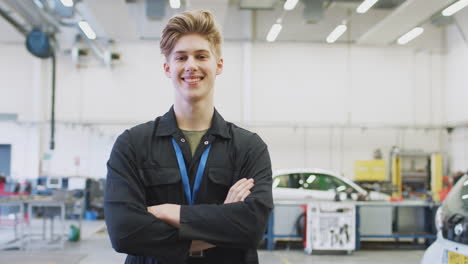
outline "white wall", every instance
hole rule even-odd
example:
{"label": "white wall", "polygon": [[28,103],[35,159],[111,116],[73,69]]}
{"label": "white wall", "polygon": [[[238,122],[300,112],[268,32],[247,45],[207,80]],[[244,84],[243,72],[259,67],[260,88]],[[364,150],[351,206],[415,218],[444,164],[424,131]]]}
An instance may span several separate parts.
{"label": "white wall", "polygon": [[468,42],[463,40],[463,36],[468,38],[468,9],[466,8],[456,14],[455,17],[460,27],[452,25],[447,28],[447,54],[445,63],[446,65],[446,83],[447,121],[452,124],[468,123],[468,109],[467,105],[468,91],[468,81],[467,77],[468,61]]}
{"label": "white wall", "polygon": [[[291,43],[276,43],[272,44],[255,44],[253,54],[253,112],[255,122],[287,122],[307,126],[355,125],[362,124],[369,126],[387,126],[398,125],[411,127],[415,126],[442,125],[445,121],[442,82],[442,55],[423,52],[416,52],[403,48],[382,48],[334,46]],[[317,167],[329,169],[353,178],[354,160],[371,159],[375,149],[380,148],[386,160],[392,146],[398,146],[402,149],[429,151],[442,151],[446,142],[440,138],[444,135],[440,130],[430,131],[419,130],[328,128],[286,128],[274,125],[270,128],[253,128],[269,142],[274,168],[297,167]]]}
{"label": "white wall", "polygon": [[106,163],[117,135],[121,133],[125,127],[117,126],[80,126],[68,124],[58,124],[56,130],[56,135],[55,139],[56,147],[53,151],[49,150],[50,134],[50,130],[49,126],[44,126],[44,130],[42,138],[42,149],[52,158],[41,160],[41,175],[51,175],[56,176],[69,175],[77,175],[88,176],[96,178],[104,178],[106,174]]}
{"label": "white wall", "polygon": [[[330,128],[331,125],[401,125],[410,127],[416,125],[439,125],[445,123],[443,88],[443,60],[441,55],[393,47],[385,48],[336,46],[305,43],[255,43],[248,45],[238,42],[227,42],[224,49],[225,68],[216,85],[216,107],[227,120],[244,122],[250,129],[259,133],[269,145],[274,168],[299,167],[318,167],[334,170],[352,178],[354,160],[371,158],[375,148],[381,148],[386,158],[391,147],[396,145],[403,149],[440,150],[445,148],[444,134],[439,131],[381,129]],[[49,128],[45,121],[49,119],[50,89],[48,81],[50,62],[34,62],[21,45],[8,53],[18,53],[19,65],[27,68],[26,73],[19,73],[8,63],[0,60],[0,69],[22,77],[19,82],[11,82],[19,88],[3,93],[14,99],[0,99],[7,104],[1,111],[17,112],[26,117],[20,121],[40,119],[35,139],[40,138],[40,144],[29,144],[21,157],[28,157],[26,151],[41,157],[46,153],[51,153],[53,159],[42,162],[41,174],[68,175],[105,176],[105,164],[115,137],[126,128],[165,113],[172,103],[173,97],[171,84],[162,71],[163,57],[159,55],[157,43],[151,42],[118,44],[116,48],[122,55],[122,61],[111,70],[92,59],[85,66],[76,68],[67,54],[61,54],[58,59],[56,117],[58,121],[56,135],[56,151],[48,151]],[[37,95],[31,104],[13,104],[7,100],[20,101],[30,89]],[[40,173],[37,165],[35,173],[18,173],[28,177]],[[80,158],[80,167],[75,166],[76,158]],[[312,128],[313,124],[326,126],[322,128]],[[10,131],[20,137],[25,133]],[[9,137],[0,135],[2,142]],[[84,122],[87,126],[75,125]]]}
{"label": "white wall", "polygon": [[452,172],[468,170],[468,113],[468,79],[466,74],[468,67],[468,43],[464,40],[468,35],[468,11],[466,8],[456,14],[455,18],[459,26],[453,25],[447,28],[447,54],[445,59],[446,69],[446,76],[445,81],[446,91],[447,119],[448,123],[455,128],[449,138],[449,145],[448,149],[450,156],[450,166]]}
{"label": "white wall", "polygon": [[0,144],[11,144],[11,176],[18,179],[31,178],[37,177],[39,169],[39,164],[40,154],[39,150],[40,146],[39,133],[39,129],[36,125],[20,124],[9,122],[0,122]]}
{"label": "white wall", "polygon": [[450,160],[450,166],[452,172],[463,171],[468,171],[468,128],[459,128],[454,130],[450,136],[449,141],[449,151],[451,159]]}
{"label": "white wall", "polygon": [[37,177],[39,169],[40,145],[40,126],[32,122],[38,121],[42,112],[41,102],[43,94],[41,89],[45,89],[43,72],[47,65],[40,60],[35,58],[27,52],[24,45],[8,44],[0,43],[0,80],[2,80],[0,87],[0,113],[7,113],[16,114],[21,124],[14,122],[0,122],[0,144],[12,144],[11,163],[11,175],[16,178],[28,178]]}
{"label": "white wall", "polygon": [[24,112],[25,104],[24,100],[28,87],[31,87],[32,72],[33,70],[30,64],[32,60],[28,54],[22,50],[21,46],[0,44],[0,56],[2,59],[0,63],[0,78],[2,81],[0,88],[0,112],[5,113],[20,113]]}
{"label": "white wall", "polygon": [[[413,125],[439,124],[443,121],[441,115],[431,116],[430,103],[434,112],[442,112],[440,100],[441,83],[440,78],[441,56],[436,54],[416,53],[404,48],[366,48],[360,47],[332,46],[322,45],[273,43],[275,44],[259,44],[254,47],[254,73],[253,77],[255,121],[290,121],[312,123],[326,123],[330,124],[363,123]],[[429,62],[433,64],[432,68],[426,66]],[[271,114],[271,109],[275,109],[275,115]],[[427,83],[432,82],[432,88]],[[432,95],[428,90],[433,89]]]}

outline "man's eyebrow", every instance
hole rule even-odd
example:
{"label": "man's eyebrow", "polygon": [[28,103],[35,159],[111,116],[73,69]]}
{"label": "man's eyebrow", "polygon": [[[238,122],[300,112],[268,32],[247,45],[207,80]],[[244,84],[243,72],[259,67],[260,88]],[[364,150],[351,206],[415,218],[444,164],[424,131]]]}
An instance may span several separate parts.
{"label": "man's eyebrow", "polygon": [[[208,53],[211,51],[204,49],[201,49],[193,51],[196,53],[199,53],[204,52]],[[185,54],[190,52],[187,51],[182,50],[178,51],[174,51],[175,54]]]}

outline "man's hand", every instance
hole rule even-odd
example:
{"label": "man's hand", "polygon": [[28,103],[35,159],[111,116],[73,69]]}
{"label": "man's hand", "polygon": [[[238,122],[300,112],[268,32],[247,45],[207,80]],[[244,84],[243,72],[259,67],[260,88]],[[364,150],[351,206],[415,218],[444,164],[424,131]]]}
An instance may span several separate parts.
{"label": "man's hand", "polygon": [[[249,179],[243,178],[237,182],[231,187],[225,200],[224,204],[237,202],[242,201],[251,193],[250,190],[254,185],[254,179]],[[197,240],[193,240],[189,252],[196,252],[212,248],[217,246],[211,244],[204,241]]]}
{"label": "man's hand", "polygon": [[[180,226],[180,205],[172,204],[163,204],[159,205],[147,207],[148,212],[160,219],[177,228],[181,227]],[[235,183],[230,189],[226,198],[224,204],[232,203],[242,201],[251,193],[250,190],[254,185],[254,179],[249,179],[243,178]],[[204,241],[194,240],[191,245],[190,252],[195,252],[211,248],[215,246]]]}
{"label": "man's hand", "polygon": [[208,243],[204,241],[197,240],[193,240],[191,244],[191,246],[189,250],[191,252],[197,252],[211,248],[215,247],[217,246]]}
{"label": "man's hand", "polygon": [[159,205],[147,207],[148,212],[149,212],[156,217],[160,219],[177,228],[179,228],[180,224],[180,205],[174,204],[163,204]]}
{"label": "man's hand", "polygon": [[226,198],[224,202],[224,204],[232,203],[242,201],[251,193],[250,190],[254,185],[254,179],[249,179],[243,178],[238,181],[232,186],[231,187]]}

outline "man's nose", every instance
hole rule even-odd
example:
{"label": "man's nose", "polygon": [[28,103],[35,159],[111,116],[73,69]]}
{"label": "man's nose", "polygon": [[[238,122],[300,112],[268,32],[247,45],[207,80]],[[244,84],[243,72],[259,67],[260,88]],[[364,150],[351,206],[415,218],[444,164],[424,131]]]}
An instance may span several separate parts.
{"label": "man's nose", "polygon": [[198,67],[196,62],[194,58],[190,56],[191,57],[188,57],[185,63],[185,70],[188,71],[193,71],[197,69],[197,67]]}

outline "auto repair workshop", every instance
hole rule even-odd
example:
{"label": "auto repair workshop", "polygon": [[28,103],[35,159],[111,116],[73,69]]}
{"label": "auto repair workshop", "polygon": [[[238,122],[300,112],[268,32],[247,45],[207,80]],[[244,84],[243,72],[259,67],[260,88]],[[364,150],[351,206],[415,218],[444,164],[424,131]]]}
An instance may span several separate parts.
{"label": "auto repair workshop", "polygon": [[468,264],[468,0],[0,0],[0,131],[0,263],[37,264],[95,264],[100,263],[209,264],[303,264],[308,263],[375,264]]}

